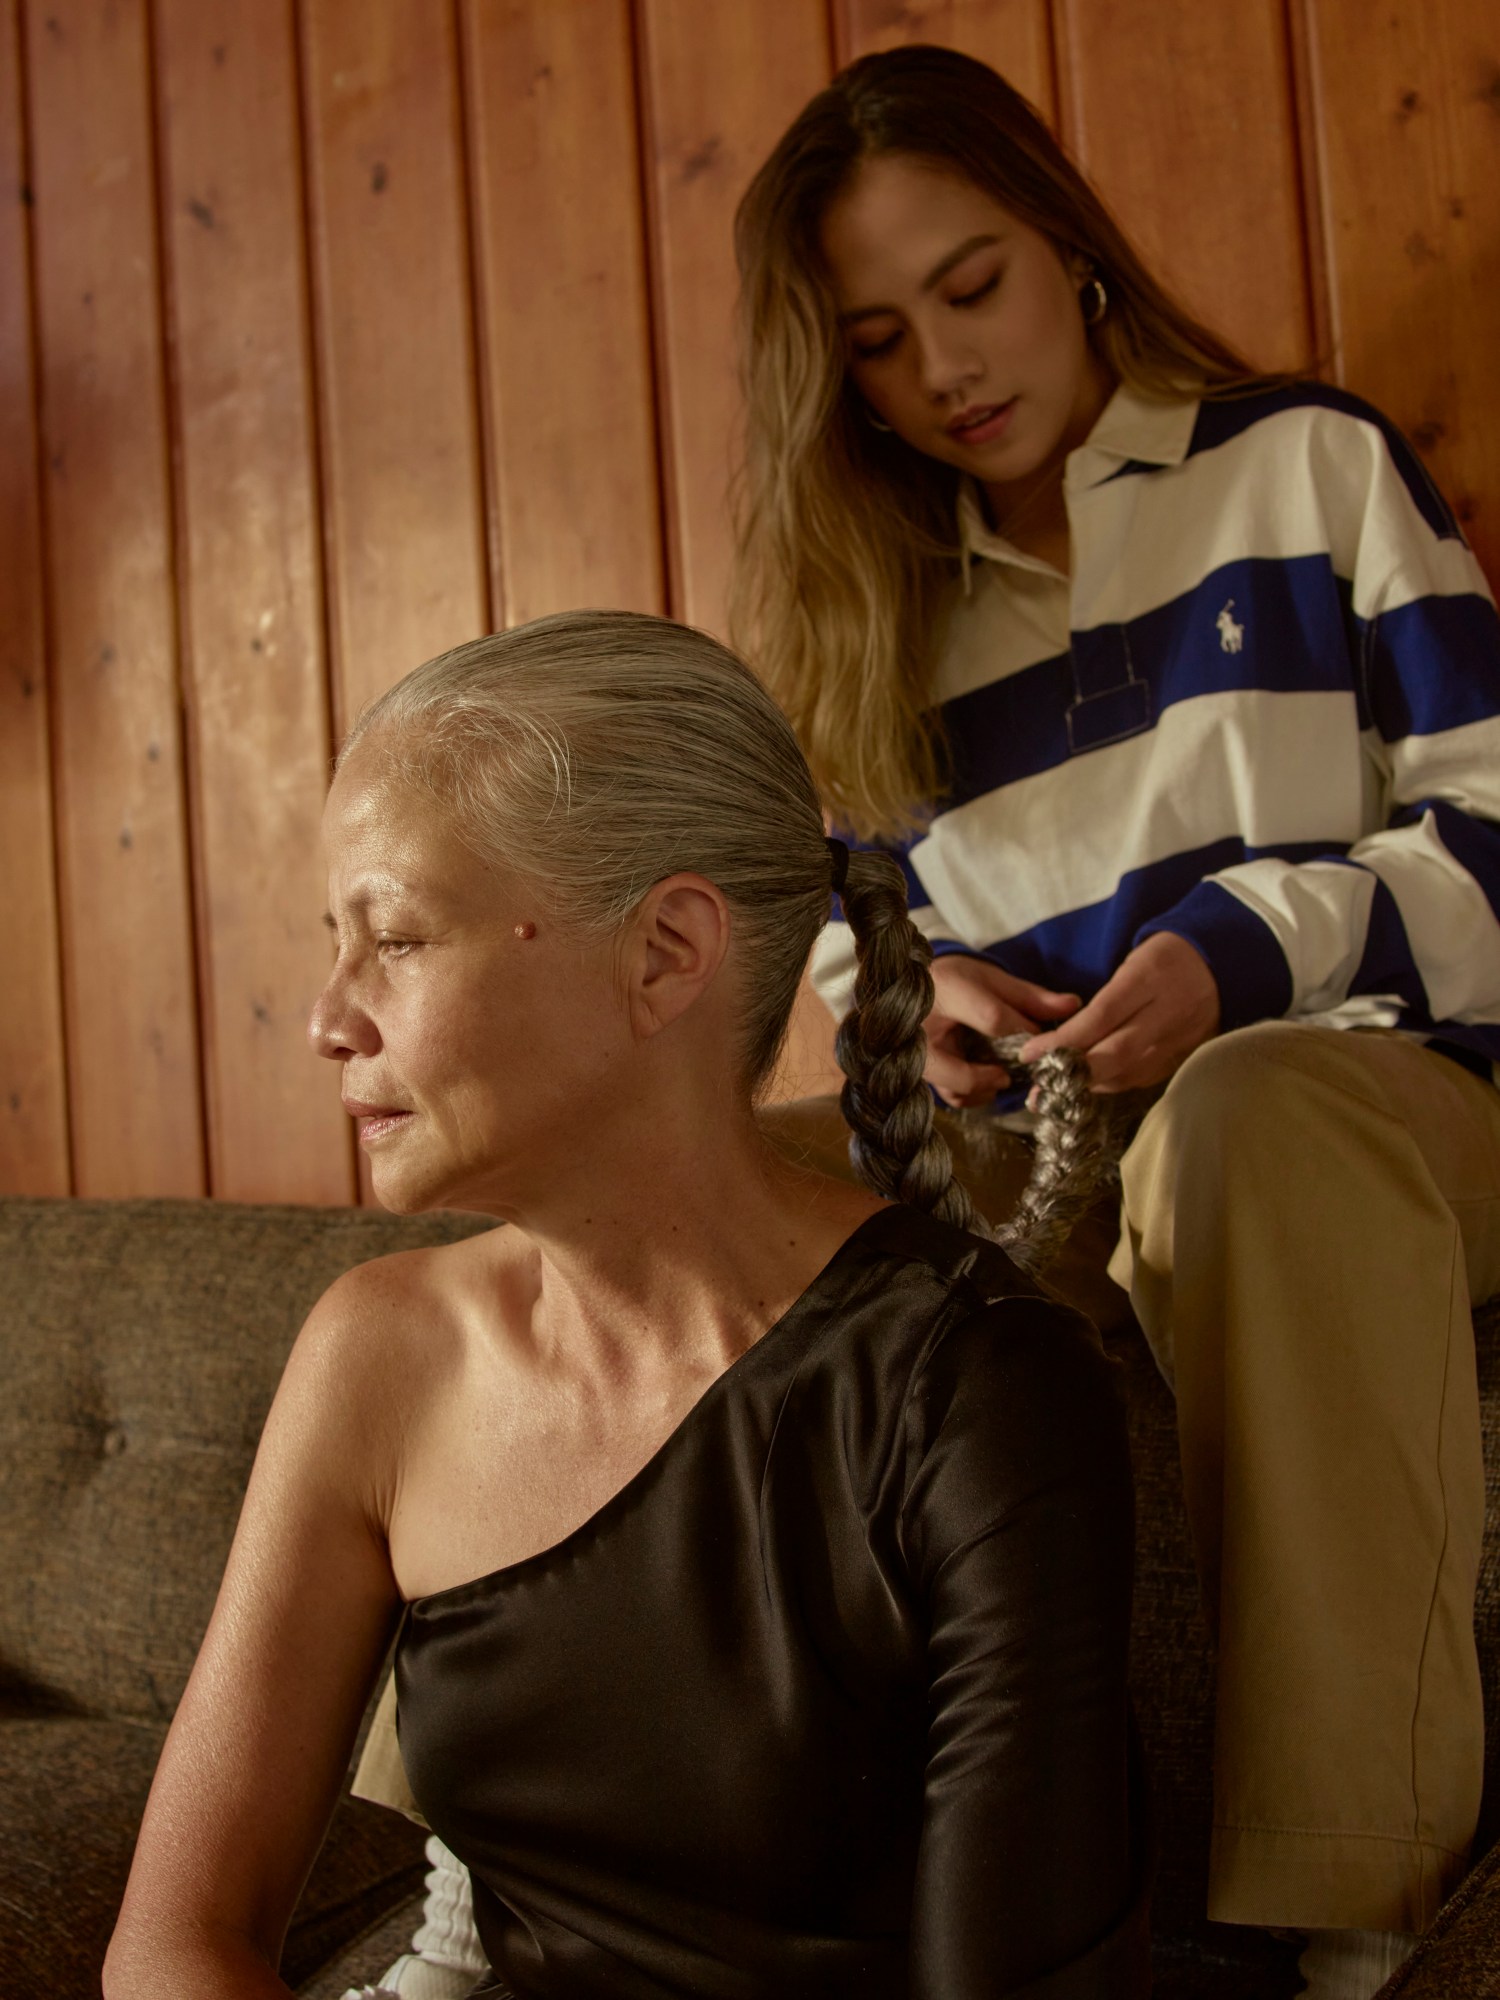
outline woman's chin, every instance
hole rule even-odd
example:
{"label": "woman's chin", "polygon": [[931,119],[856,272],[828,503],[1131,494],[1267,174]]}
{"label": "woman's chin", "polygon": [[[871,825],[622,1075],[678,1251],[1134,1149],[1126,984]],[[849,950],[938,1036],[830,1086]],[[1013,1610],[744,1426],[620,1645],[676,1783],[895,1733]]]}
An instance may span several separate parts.
{"label": "woman's chin", "polygon": [[412,1160],[381,1159],[378,1155],[371,1160],[371,1186],[376,1202],[389,1213],[403,1215],[442,1210],[464,1210],[482,1213],[499,1213],[472,1171],[464,1172]]}
{"label": "woman's chin", "polygon": [[370,1159],[370,1180],[375,1199],[382,1208],[393,1214],[412,1214],[457,1205],[451,1198],[449,1186],[452,1176],[434,1172],[417,1161],[387,1156],[377,1152]]}

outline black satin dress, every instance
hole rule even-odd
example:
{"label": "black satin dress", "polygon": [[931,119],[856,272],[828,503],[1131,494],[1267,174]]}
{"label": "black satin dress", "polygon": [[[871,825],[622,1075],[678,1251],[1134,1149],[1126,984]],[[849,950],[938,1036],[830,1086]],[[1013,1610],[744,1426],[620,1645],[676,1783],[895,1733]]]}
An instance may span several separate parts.
{"label": "black satin dress", "polygon": [[1008,1995],[1104,2000],[1138,1992],[1144,1905],[1125,1691],[1132,1549],[1131,1485],[1122,1413],[1107,1364],[1084,1321],[1040,1294],[996,1248],[896,1205],[864,1222],[785,1315],[708,1390],[646,1466],[590,1519],[547,1552],[410,1604],[396,1655],[401,1746],[412,1788],[431,1826],[472,1870],[476,1925],[503,1992],[565,2000],[992,2000]]}

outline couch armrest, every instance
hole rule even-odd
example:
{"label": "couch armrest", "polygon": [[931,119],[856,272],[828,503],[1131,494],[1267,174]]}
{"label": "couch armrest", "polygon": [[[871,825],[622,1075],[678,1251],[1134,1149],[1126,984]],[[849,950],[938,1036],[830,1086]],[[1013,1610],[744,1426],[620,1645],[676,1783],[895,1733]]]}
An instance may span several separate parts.
{"label": "couch armrest", "polygon": [[1494,2000],[1500,1989],[1500,1845],[1495,1845],[1463,1881],[1408,1958],[1381,1989],[1376,2000]]}

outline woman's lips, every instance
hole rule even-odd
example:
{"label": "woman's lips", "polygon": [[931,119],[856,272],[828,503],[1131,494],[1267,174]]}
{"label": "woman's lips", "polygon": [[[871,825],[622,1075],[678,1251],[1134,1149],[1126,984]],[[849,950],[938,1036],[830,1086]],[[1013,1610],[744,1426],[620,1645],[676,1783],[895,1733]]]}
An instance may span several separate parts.
{"label": "woman's lips", "polygon": [[971,446],[984,445],[1001,437],[1008,428],[1017,400],[1013,397],[1000,405],[978,406],[973,412],[966,412],[947,426],[948,434],[958,442]]}
{"label": "woman's lips", "polygon": [[366,1145],[376,1142],[398,1128],[413,1115],[410,1111],[395,1107],[386,1107],[354,1101],[345,1101],[345,1110],[356,1119],[360,1144]]}

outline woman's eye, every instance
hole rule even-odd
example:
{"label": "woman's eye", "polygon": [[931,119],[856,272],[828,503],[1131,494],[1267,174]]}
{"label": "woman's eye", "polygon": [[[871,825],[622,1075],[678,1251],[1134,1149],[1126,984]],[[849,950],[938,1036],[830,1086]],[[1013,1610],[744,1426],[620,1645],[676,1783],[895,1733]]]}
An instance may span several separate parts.
{"label": "woman's eye", "polygon": [[853,352],[858,359],[867,361],[879,358],[893,351],[900,337],[899,328],[880,341],[872,343],[853,342]]}
{"label": "woman's eye", "polygon": [[402,957],[414,949],[416,941],[404,939],[387,937],[377,939],[377,950],[384,957]]}
{"label": "woman's eye", "polygon": [[960,307],[974,306],[992,294],[998,285],[1000,273],[996,272],[976,288],[964,294],[954,296],[950,301],[952,305]]}

